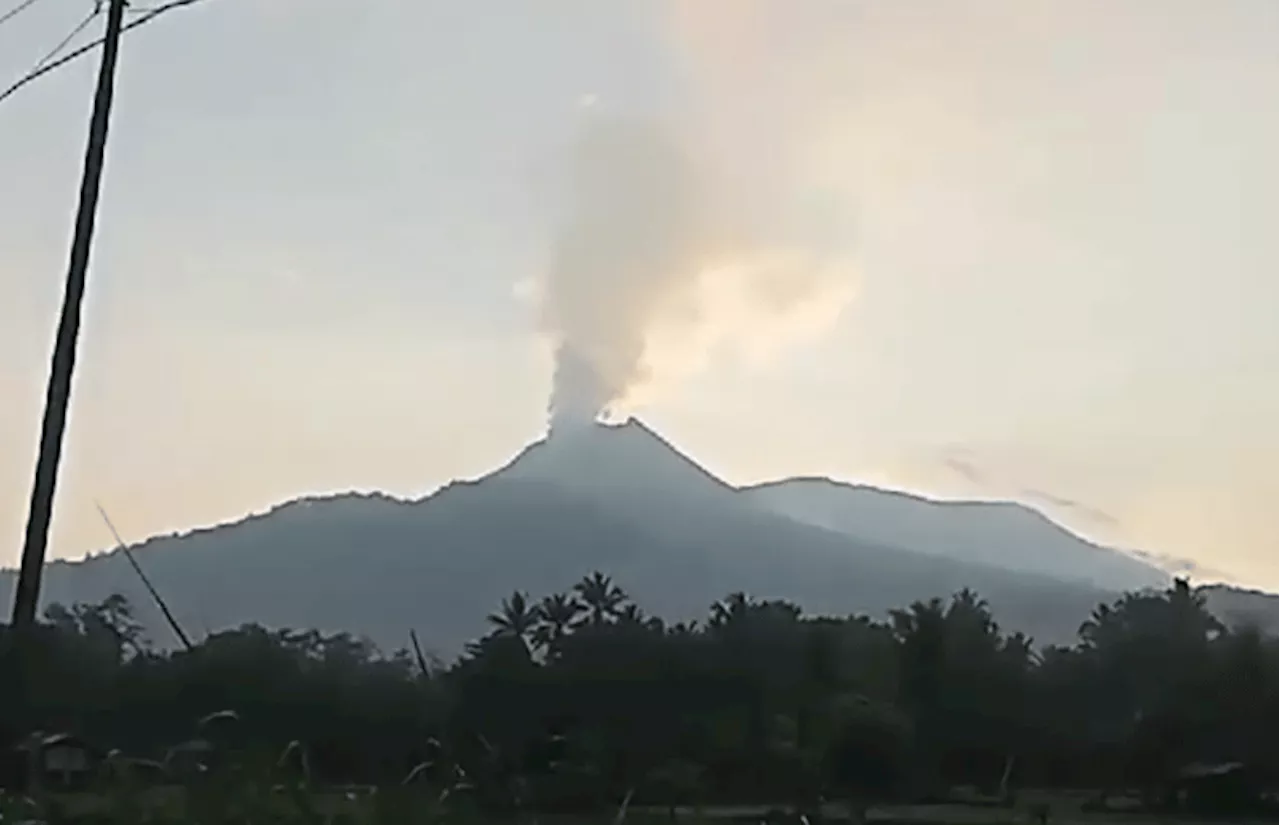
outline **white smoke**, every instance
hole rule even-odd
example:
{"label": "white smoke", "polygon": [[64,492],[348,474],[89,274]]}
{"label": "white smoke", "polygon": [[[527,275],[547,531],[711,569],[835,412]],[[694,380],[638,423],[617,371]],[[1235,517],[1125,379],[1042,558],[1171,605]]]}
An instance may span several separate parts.
{"label": "white smoke", "polygon": [[552,253],[551,264],[538,288],[542,328],[554,344],[555,366],[549,412],[552,429],[627,412],[659,390],[699,370],[718,353],[760,360],[783,345],[826,328],[851,296],[846,267],[824,244],[796,244],[780,210],[735,200],[726,187],[716,187],[710,164],[699,163],[691,151],[652,125],[592,114],[584,120],[584,128],[570,155],[568,210]]}
{"label": "white smoke", "polygon": [[645,337],[652,320],[663,312],[662,304],[678,287],[695,256],[702,221],[689,163],[676,148],[638,124],[589,116],[587,126],[570,155],[568,216],[557,238],[543,290],[543,324],[557,347],[550,412],[553,423],[569,418],[591,420],[622,399],[631,387],[646,384]]}

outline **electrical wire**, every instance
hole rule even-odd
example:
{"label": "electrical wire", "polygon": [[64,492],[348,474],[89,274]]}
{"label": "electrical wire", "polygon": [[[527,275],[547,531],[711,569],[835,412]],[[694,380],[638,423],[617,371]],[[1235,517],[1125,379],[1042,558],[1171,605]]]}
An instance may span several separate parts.
{"label": "electrical wire", "polygon": [[37,71],[51,61],[93,21],[102,11],[102,1],[98,0],[85,18],[76,26],[52,49],[36,63],[32,71]]}
{"label": "electrical wire", "polygon": [[[31,82],[101,46],[105,39],[100,37],[51,62],[39,64],[21,78],[0,92],[0,103]],[[122,27],[121,34],[146,23],[158,16],[174,9],[192,5],[202,0],[169,0],[171,1],[150,9]],[[64,41],[59,50],[66,45]],[[81,27],[87,24],[87,20]]]}
{"label": "electrical wire", "polygon": [[11,19],[27,9],[34,4],[38,0],[23,0],[19,4],[2,15],[0,15],[0,26],[6,23]]}

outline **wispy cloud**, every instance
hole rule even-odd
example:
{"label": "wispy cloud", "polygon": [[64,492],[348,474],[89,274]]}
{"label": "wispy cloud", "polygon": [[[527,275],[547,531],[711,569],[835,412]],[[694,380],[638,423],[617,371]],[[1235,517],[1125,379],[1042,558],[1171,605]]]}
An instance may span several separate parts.
{"label": "wispy cloud", "polygon": [[942,466],[969,484],[993,494],[1005,495],[1031,503],[1045,505],[1056,510],[1068,512],[1077,517],[1109,530],[1120,530],[1123,526],[1119,518],[1100,508],[1075,498],[1045,489],[1041,486],[1029,484],[1023,480],[1011,477],[1007,474],[994,472],[973,459],[965,448],[953,448],[945,452],[938,461]]}

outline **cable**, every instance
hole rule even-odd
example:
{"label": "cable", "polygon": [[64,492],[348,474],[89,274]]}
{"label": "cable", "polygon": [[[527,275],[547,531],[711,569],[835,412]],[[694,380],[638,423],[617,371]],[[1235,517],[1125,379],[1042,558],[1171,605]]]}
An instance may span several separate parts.
{"label": "cable", "polygon": [[[105,38],[99,38],[46,65],[39,65],[0,93],[0,102],[2,102],[27,84],[101,46]],[[142,25],[162,14],[177,8],[193,5],[201,0],[172,0],[147,11],[123,26],[121,33]]]}
{"label": "cable", "polygon": [[93,8],[86,17],[51,50],[42,58],[36,64],[32,71],[38,70],[50,62],[102,12],[102,1],[98,0]]}
{"label": "cable", "polygon": [[34,4],[38,0],[24,0],[9,11],[0,16],[0,25],[2,25]]}
{"label": "cable", "polygon": [[[94,5],[89,14],[68,33],[59,43],[39,60],[29,72],[27,76],[33,76],[51,62],[71,42],[101,13],[103,0],[95,0]],[[8,19],[35,0],[31,0],[25,5],[21,5],[12,10],[4,19]]]}

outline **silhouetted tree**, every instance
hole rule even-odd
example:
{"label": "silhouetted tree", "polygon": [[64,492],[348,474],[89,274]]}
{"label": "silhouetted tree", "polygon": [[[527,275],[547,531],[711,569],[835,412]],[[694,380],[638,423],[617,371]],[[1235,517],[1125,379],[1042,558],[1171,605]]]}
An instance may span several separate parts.
{"label": "silhouetted tree", "polygon": [[[849,799],[857,812],[884,798],[942,789],[954,782],[998,787],[1007,772],[1011,785],[1139,786],[1158,804],[1170,775],[1188,761],[1244,761],[1266,775],[1276,774],[1277,641],[1247,627],[1225,628],[1209,614],[1200,595],[1183,581],[1162,592],[1130,593],[1099,607],[1082,623],[1077,645],[1037,650],[1029,637],[1001,630],[983,599],[969,590],[892,611],[885,622],[865,617],[807,617],[797,604],[734,593],[710,607],[707,623],[665,623],[633,603],[604,573],[594,572],[571,589],[536,600],[517,590],[487,618],[492,630],[449,667],[424,673],[403,650],[386,655],[351,634],[248,626],[211,635],[190,650],[151,650],[126,600],[116,596],[91,605],[52,606],[21,651],[0,626],[0,651],[6,663],[20,662],[30,691],[0,679],[0,732],[12,745],[33,731],[68,731],[158,762],[229,753],[266,755],[272,764],[290,742],[317,781],[399,782],[417,765],[417,780],[455,788],[464,776],[478,804],[497,810],[605,805],[633,790],[637,802],[786,801],[810,809],[823,797]],[[230,711],[226,725],[198,721],[220,711]]]}
{"label": "silhouetted tree", "polygon": [[574,586],[574,591],[587,608],[589,622],[593,625],[599,625],[614,618],[621,607],[627,600],[626,594],[607,576],[596,570]]}

